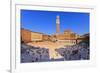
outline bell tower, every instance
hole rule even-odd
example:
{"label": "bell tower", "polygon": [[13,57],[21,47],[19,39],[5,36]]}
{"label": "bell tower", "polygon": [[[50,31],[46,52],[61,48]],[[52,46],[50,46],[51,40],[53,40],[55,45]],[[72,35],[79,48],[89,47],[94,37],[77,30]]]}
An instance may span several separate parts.
{"label": "bell tower", "polygon": [[58,14],[56,17],[56,34],[59,34],[60,32],[60,16]]}

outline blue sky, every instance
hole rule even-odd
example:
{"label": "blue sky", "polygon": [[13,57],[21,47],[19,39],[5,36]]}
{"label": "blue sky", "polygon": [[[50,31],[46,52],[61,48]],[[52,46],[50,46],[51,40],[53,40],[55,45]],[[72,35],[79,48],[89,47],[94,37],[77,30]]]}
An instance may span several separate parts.
{"label": "blue sky", "polygon": [[89,13],[85,13],[73,12],[63,12],[49,11],[45,11],[29,10],[21,10],[21,28],[27,29],[35,32],[39,32],[47,34],[50,34],[48,35],[56,33],[56,16],[59,15],[60,17],[60,32],[63,33],[65,29],[66,30],[69,29],[76,33],[80,35],[87,33],[89,33]]}

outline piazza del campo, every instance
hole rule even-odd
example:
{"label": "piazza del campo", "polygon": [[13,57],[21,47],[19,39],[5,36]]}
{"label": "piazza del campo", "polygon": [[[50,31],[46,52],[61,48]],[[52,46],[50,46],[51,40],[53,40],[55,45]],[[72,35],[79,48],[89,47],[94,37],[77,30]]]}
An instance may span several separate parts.
{"label": "piazza del campo", "polygon": [[[55,61],[59,61],[76,60],[88,60],[89,58],[89,33],[88,33],[81,35],[78,34],[69,29],[67,29],[61,33],[60,30],[61,29],[60,25],[61,25],[60,21],[60,17],[61,16],[57,15],[55,20],[56,24],[55,23],[56,29],[55,27],[56,31],[50,35],[42,33],[35,31],[34,32],[30,30],[22,28],[21,29],[21,61],[22,63],[33,62]],[[50,30],[52,30],[51,28]]]}

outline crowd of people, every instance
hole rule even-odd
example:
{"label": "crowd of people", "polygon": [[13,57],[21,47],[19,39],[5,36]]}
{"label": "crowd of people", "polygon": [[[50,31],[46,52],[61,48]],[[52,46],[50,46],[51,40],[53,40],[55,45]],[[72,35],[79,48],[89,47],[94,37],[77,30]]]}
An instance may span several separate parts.
{"label": "crowd of people", "polygon": [[[21,63],[37,62],[54,61],[57,61],[55,59],[50,59],[49,56],[49,49],[45,48],[36,47],[28,45],[24,43],[22,43],[21,46]],[[90,56],[89,58],[90,52],[89,45],[86,44],[88,43],[79,43],[81,44],[77,44],[72,46],[66,46],[63,48],[59,48],[54,50],[57,52],[64,58],[60,59],[57,59],[58,62],[59,61],[63,60],[61,61],[66,60],[89,60]]]}
{"label": "crowd of people", "polygon": [[63,55],[64,60],[88,60],[89,58],[89,51],[90,53],[89,49],[89,45],[86,43],[79,43],[81,44],[77,44],[72,46],[67,46],[64,48],[60,48],[55,50],[61,55],[62,57]]}
{"label": "crowd of people", "polygon": [[21,44],[21,63],[25,63],[29,62],[27,63],[32,62],[37,62],[48,61],[49,59],[49,50],[45,48],[36,47],[30,46],[26,44]]}

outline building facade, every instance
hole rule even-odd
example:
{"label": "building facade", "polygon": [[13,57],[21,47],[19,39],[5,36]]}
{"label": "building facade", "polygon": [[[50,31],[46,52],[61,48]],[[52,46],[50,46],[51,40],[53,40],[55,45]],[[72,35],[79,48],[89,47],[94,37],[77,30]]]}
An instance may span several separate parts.
{"label": "building facade", "polygon": [[35,32],[29,31],[31,30],[21,29],[21,37],[22,41],[27,42],[38,41],[42,41],[43,40],[42,37],[43,39],[43,34],[41,33]]}

